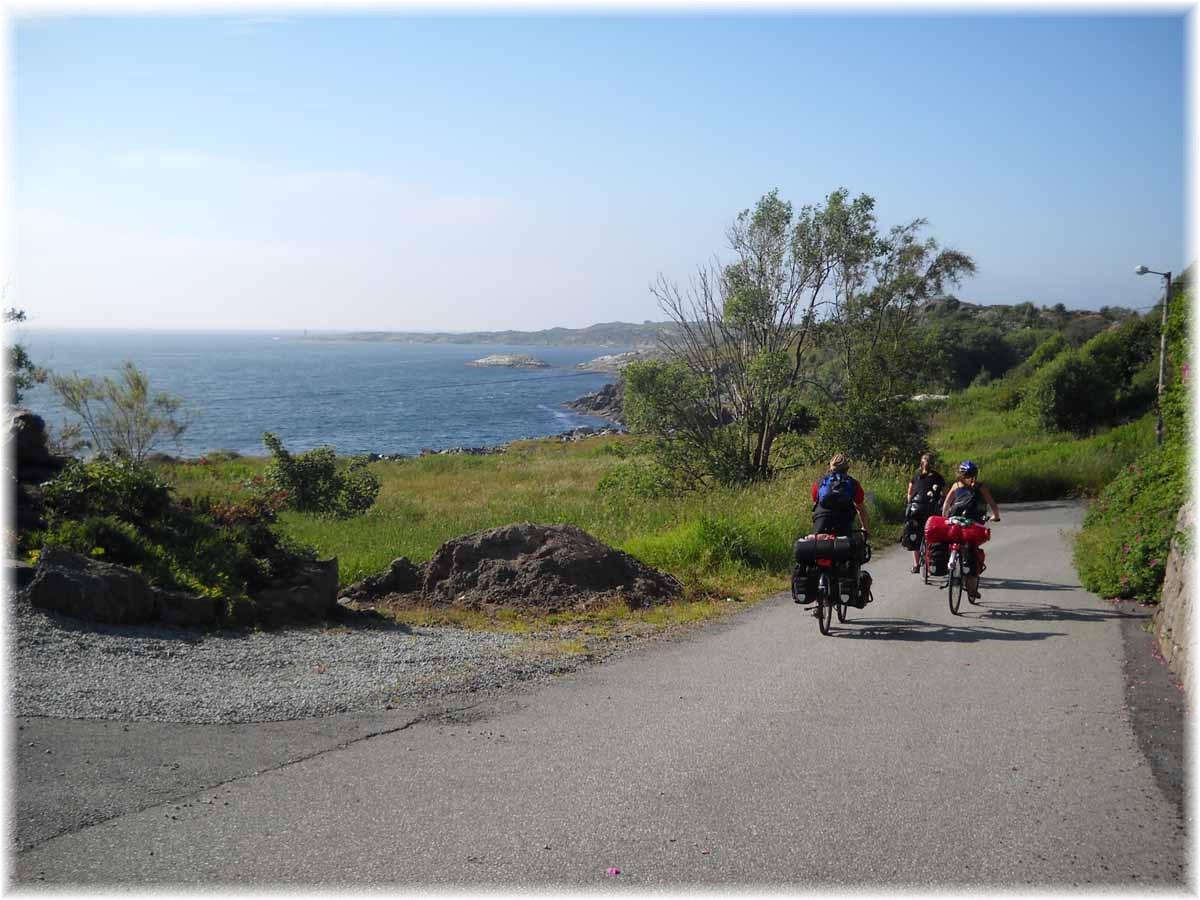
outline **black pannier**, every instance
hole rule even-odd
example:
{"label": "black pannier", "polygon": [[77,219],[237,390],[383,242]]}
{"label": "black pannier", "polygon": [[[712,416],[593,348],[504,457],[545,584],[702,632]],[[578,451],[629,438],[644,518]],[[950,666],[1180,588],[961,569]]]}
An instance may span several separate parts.
{"label": "black pannier", "polygon": [[902,545],[909,550],[917,550],[920,546],[923,535],[923,522],[911,518],[906,520],[901,540]]}
{"label": "black pannier", "polygon": [[929,546],[928,550],[930,559],[930,570],[932,574],[939,576],[943,576],[947,574],[948,569],[949,549],[949,545],[945,543],[937,543]]}
{"label": "black pannier", "polygon": [[826,559],[835,562],[852,562],[863,563],[869,559],[869,548],[861,535],[855,535],[845,538],[823,539],[799,539],[795,542],[794,551],[795,561],[799,564],[811,564],[820,559]]}

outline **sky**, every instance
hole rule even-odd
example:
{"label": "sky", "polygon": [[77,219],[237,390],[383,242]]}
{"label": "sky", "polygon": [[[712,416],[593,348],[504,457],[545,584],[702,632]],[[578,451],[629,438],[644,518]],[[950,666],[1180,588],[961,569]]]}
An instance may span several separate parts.
{"label": "sky", "polygon": [[1150,306],[1161,292],[1161,279],[1134,275],[1136,265],[1177,272],[1195,259],[1188,234],[1188,19],[1179,7],[1137,12],[1101,7],[1070,12],[872,9],[837,15],[806,7],[698,7],[681,11],[469,8],[438,14],[403,8],[328,6],[170,14],[159,11],[49,12],[28,6],[9,19],[9,252],[4,305],[26,309],[29,326],[213,329],[428,330],[526,329],[665,319],[649,287],[661,274],[684,285],[700,265],[730,257],[724,232],[737,215],[773,189],[799,209],[840,188],[874,197],[881,227],[927,218],[926,235],[973,256],[979,271],[952,292],[973,303]]}

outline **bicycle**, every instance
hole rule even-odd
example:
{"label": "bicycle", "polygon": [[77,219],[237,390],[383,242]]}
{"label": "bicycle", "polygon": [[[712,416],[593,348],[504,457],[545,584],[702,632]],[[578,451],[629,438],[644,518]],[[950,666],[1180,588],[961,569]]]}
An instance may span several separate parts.
{"label": "bicycle", "polygon": [[[852,536],[844,538],[803,540],[796,541],[796,564],[792,579],[792,597],[798,602],[806,594],[804,582],[810,574],[806,568],[810,563],[818,568],[815,589],[817,605],[815,612],[820,634],[830,635],[834,613],[840,625],[847,620],[849,606],[861,608],[874,599],[869,575],[864,579],[859,575],[860,583],[855,584],[855,569],[871,559],[871,548],[866,542],[866,532],[858,531],[858,541]],[[852,559],[857,548],[861,559],[856,562]],[[867,595],[862,596],[864,586]]]}
{"label": "bicycle", "polygon": [[927,492],[927,499],[911,498],[905,514],[911,517],[920,517],[922,524],[920,541],[917,550],[921,563],[922,580],[925,585],[930,584],[930,570],[929,545],[925,538],[923,523],[937,507],[940,499],[940,490]]}
{"label": "bicycle", "polygon": [[[977,545],[969,543],[951,542],[947,574],[947,584],[949,608],[953,615],[959,615],[963,595],[966,591],[965,587],[964,554],[961,552],[965,546],[973,551],[977,549]],[[984,516],[983,522],[992,521],[992,516]],[[975,600],[968,595],[968,602],[976,606]]]}

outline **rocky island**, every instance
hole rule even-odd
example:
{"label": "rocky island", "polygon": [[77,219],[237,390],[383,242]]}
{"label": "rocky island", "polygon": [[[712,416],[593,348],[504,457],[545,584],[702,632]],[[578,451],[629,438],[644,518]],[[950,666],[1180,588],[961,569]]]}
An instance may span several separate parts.
{"label": "rocky island", "polygon": [[601,356],[588,361],[577,364],[576,368],[586,371],[613,373],[620,373],[629,363],[662,358],[661,352],[655,349],[637,349],[621,353]]}
{"label": "rocky island", "polygon": [[514,354],[495,354],[471,361],[467,365],[479,367],[535,368],[548,368],[549,364],[541,360],[526,355]]}

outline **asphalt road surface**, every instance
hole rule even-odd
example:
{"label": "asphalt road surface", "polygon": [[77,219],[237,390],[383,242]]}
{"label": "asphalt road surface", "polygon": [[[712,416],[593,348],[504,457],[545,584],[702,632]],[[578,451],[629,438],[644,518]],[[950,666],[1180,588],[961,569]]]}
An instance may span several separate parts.
{"label": "asphalt road surface", "polygon": [[[982,603],[951,616],[944,591],[921,583],[900,549],[875,555],[875,602],[825,638],[811,615],[780,595],[721,623],[539,686],[452,709],[263,726],[193,726],[21,720],[20,746],[57,741],[59,758],[19,752],[17,833],[25,838],[11,873],[18,884],[367,887],[760,887],[1063,888],[1075,885],[1189,890],[1181,755],[1163,748],[1161,729],[1179,729],[1180,697],[1138,636],[1145,613],[1123,610],[1080,590],[1063,533],[1079,525],[1082,509],[1074,504],[1031,504],[1006,508],[989,544]],[[1131,685],[1156,681],[1151,699],[1131,703]]]}

